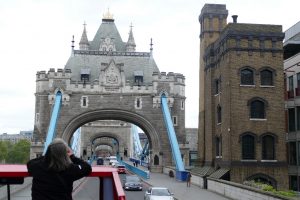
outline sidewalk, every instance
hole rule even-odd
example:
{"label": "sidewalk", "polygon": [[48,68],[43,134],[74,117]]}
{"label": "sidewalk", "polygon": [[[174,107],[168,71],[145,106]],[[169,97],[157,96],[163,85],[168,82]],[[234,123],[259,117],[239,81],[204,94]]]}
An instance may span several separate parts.
{"label": "sidewalk", "polygon": [[[227,198],[215,193],[208,190],[202,189],[198,186],[191,184],[191,187],[187,187],[187,186],[186,182],[178,181],[174,178],[172,178],[165,174],[161,173],[151,173],[150,171],[150,179],[144,179],[144,182],[154,187],[154,186],[159,187],[165,187],[169,189],[171,193],[173,193],[175,198],[178,200],[186,200],[184,199],[193,200],[202,200],[200,199],[208,200],[206,199],[213,200],[228,200],[228,198]],[[143,170],[147,170],[147,168],[140,165],[139,164],[138,168]],[[125,162],[131,165],[132,165],[132,162],[126,160]]]}
{"label": "sidewalk", "polygon": [[170,192],[174,193],[174,197],[178,200],[186,200],[184,199],[193,200],[197,200],[201,199],[208,200],[206,199],[213,200],[227,200],[228,198],[223,197],[217,194],[204,189],[202,189],[198,186],[192,185],[191,183],[191,187],[187,187],[185,182],[178,181],[174,178],[170,178],[168,175],[160,173],[150,173],[150,179],[144,181],[147,183],[153,186],[167,187],[170,191]]}

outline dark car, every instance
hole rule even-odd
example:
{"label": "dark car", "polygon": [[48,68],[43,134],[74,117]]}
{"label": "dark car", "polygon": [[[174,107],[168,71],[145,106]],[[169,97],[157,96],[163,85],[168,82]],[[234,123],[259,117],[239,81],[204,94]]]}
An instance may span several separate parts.
{"label": "dark car", "polygon": [[97,165],[103,165],[104,163],[104,159],[100,157],[98,157],[97,160]]}
{"label": "dark car", "polygon": [[118,173],[120,173],[125,174],[126,172],[126,170],[125,165],[120,165],[120,164],[116,166],[117,168]]}
{"label": "dark car", "polygon": [[123,184],[123,188],[126,190],[138,190],[142,191],[143,189],[143,185],[141,180],[138,176],[134,175],[129,175],[125,177]]}

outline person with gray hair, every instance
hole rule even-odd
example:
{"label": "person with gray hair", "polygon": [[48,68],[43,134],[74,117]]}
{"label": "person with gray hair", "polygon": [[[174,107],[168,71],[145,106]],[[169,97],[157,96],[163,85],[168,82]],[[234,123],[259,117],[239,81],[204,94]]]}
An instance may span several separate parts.
{"label": "person with gray hair", "polygon": [[75,157],[72,151],[65,142],[65,141],[57,137],[48,147],[46,152],[44,156],[30,160],[27,164],[29,174],[33,177],[32,186],[32,200],[72,200],[73,182],[85,176],[87,176],[91,173],[92,169],[90,165],[82,159]]}

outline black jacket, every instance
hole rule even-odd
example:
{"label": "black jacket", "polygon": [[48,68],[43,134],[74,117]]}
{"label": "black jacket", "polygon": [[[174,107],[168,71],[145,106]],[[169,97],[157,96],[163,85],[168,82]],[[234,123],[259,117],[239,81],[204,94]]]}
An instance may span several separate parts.
{"label": "black jacket", "polygon": [[27,164],[29,174],[33,177],[32,186],[32,200],[72,200],[73,181],[77,180],[85,176],[89,175],[92,169],[90,165],[86,162],[72,155],[70,157],[73,163],[69,166],[67,170],[60,172],[56,172],[49,170],[44,160],[44,156],[34,159],[30,160]]}

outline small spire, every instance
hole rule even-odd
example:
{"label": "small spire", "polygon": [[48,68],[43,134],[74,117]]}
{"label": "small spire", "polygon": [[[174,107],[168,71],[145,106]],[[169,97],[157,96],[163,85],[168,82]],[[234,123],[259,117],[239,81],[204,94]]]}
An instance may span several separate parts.
{"label": "small spire", "polygon": [[79,49],[82,50],[88,50],[89,46],[89,44],[86,31],[86,25],[87,25],[84,21],[84,29],[82,34],[81,39],[79,43]]}
{"label": "small spire", "polygon": [[151,37],[150,44],[150,52],[154,51],[153,50],[153,44],[152,39]]}
{"label": "small spire", "polygon": [[71,56],[75,55],[74,54],[74,41],[75,43],[74,39],[74,35],[72,36],[71,47]]}
{"label": "small spire", "polygon": [[135,48],[136,46],[135,41],[133,35],[133,34],[132,30],[133,26],[131,22],[129,36],[128,41],[126,45],[126,51],[129,52],[135,52]]}

